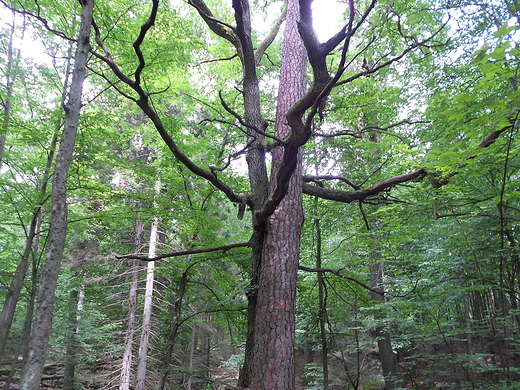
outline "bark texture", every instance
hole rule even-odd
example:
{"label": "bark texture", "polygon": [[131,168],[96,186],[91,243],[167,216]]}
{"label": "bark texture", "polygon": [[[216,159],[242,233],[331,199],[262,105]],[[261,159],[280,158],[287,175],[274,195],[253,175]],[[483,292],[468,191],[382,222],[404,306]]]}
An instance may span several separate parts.
{"label": "bark texture", "polygon": [[[267,221],[263,246],[263,254],[260,268],[255,320],[251,388],[253,390],[273,389],[281,390],[294,388],[294,348],[295,302],[301,226],[303,222],[301,157],[298,152],[294,157],[298,159],[295,170],[290,179],[288,192]],[[277,106],[276,127],[276,138],[283,139],[290,135],[291,129],[287,124],[286,115],[288,111],[305,93],[306,59],[305,49],[298,32],[297,24],[299,17],[298,0],[291,0],[288,5],[283,47]],[[271,195],[275,190],[279,166],[286,156],[287,150],[283,145],[273,150],[273,163]]]}
{"label": "bark texture", "polygon": [[261,133],[267,128],[267,121],[263,117],[260,110],[261,106],[259,84],[256,72],[256,65],[260,57],[254,53],[253,47],[249,5],[247,0],[235,0],[234,4],[238,35],[241,49],[237,51],[241,58],[244,76],[243,84],[244,120],[248,127],[248,142],[251,146],[246,157],[251,193],[248,200],[252,210],[252,224],[255,228],[250,241],[252,252],[252,266],[251,279],[246,293],[248,300],[248,334],[246,342],[244,367],[243,365],[237,385],[241,387],[248,387],[251,381],[255,323],[258,281],[264,240],[264,228],[260,227],[256,215],[256,211],[262,208],[268,196],[268,179],[265,150],[262,146],[266,137]]}
{"label": "bark texture", "polygon": [[64,249],[67,227],[67,198],[66,191],[68,172],[75,143],[81,105],[81,99],[86,70],[86,65],[90,48],[89,43],[93,9],[93,0],[84,0],[81,2],[82,8],[81,21],[75,56],[75,60],[72,80],[67,102],[64,106],[65,113],[65,124],[57,157],[52,184],[52,201],[51,224],[49,236],[49,247],[44,265],[38,294],[34,325],[30,346],[20,381],[20,390],[33,390],[39,388],[46,357],[50,333],[52,325],[56,286]]}

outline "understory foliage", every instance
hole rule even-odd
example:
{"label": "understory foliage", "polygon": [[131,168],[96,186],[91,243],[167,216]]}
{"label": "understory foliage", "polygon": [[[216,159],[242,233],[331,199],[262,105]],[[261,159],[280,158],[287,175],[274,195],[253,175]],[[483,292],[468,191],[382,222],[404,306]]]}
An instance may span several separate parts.
{"label": "understory foliage", "polygon": [[[317,106],[309,140],[301,149],[303,164],[304,219],[296,300],[296,389],[369,389],[397,388],[417,389],[512,389],[520,387],[520,235],[520,146],[518,142],[520,103],[520,11],[518,2],[474,4],[464,0],[362,2],[339,5],[337,23],[315,18],[315,29],[329,38],[350,20],[359,22],[366,9],[373,8],[346,52],[332,50],[326,59],[331,77],[338,67],[345,66],[329,97]],[[61,387],[65,363],[74,360],[76,388],[119,389],[131,297],[132,271],[139,272],[131,379],[135,381],[151,227],[155,218],[159,221],[151,332],[146,381],[147,388],[156,388],[166,359],[168,389],[215,389],[235,385],[243,363],[248,327],[248,297],[251,292],[250,204],[233,199],[173,155],[148,117],[134,104],[140,96],[109,67],[103,44],[123,74],[138,77],[167,133],[185,155],[233,189],[235,195],[251,194],[245,155],[253,145],[243,118],[243,69],[234,47],[210,30],[199,14],[201,3],[213,10],[225,29],[235,25],[231,1],[160,2],[157,18],[140,45],[134,45],[151,13],[152,1],[117,1],[95,3],[93,34],[77,140],[68,181],[69,211],[67,241],[55,298],[54,319],[43,383]],[[27,346],[50,226],[50,186],[58,137],[64,124],[63,104],[70,79],[70,59],[79,22],[79,5],[71,1],[0,1],[0,99],[5,147],[0,158],[0,302],[7,297],[27,245],[29,266],[1,359],[0,384],[16,383]],[[269,154],[279,141],[273,134],[283,32],[279,32],[257,64],[261,110],[268,124],[261,148]],[[254,47],[260,46],[284,8],[283,1],[250,1]],[[384,376],[379,340],[388,336],[398,368],[392,379]],[[325,189],[349,195],[378,187],[370,195],[337,199],[325,194]],[[36,225],[35,237],[30,238],[32,220]],[[141,70],[138,52],[146,59]],[[309,66],[308,84],[315,79]],[[333,30],[321,25],[338,23]],[[245,206],[245,217],[236,218]],[[316,0],[313,8],[325,7]]]}

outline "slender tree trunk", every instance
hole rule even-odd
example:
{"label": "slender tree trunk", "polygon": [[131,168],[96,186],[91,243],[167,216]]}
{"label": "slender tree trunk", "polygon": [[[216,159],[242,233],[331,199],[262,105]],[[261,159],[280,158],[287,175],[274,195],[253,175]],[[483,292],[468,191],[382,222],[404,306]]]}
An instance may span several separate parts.
{"label": "slender tree trunk", "polygon": [[81,99],[86,70],[86,65],[90,47],[89,42],[93,10],[93,0],[82,0],[81,24],[76,48],[73,76],[67,102],[64,107],[65,111],[65,123],[53,176],[51,225],[49,236],[49,247],[40,283],[34,326],[27,361],[21,374],[20,389],[25,390],[34,390],[39,388],[45,362],[53,317],[55,290],[64,250],[67,226],[67,202],[66,189],[68,173],[75,142],[81,106]]}
{"label": "slender tree trunk", "polygon": [[192,336],[190,346],[189,362],[188,371],[188,377],[187,390],[192,390],[192,381],[193,371],[194,361],[194,357],[196,346],[196,340],[197,330],[195,324],[192,328]]}
{"label": "slender tree trunk", "polygon": [[[373,332],[378,344],[379,354],[380,360],[385,381],[385,389],[392,390],[398,386],[397,375],[397,357],[393,350],[390,335],[387,330],[385,330],[383,326],[378,326]],[[370,286],[375,292],[369,292],[369,298],[379,302],[383,302],[384,298],[382,286],[383,278],[383,265],[380,261],[371,263],[370,268]],[[370,254],[373,259],[380,259],[381,255],[374,252]]]}
{"label": "slender tree trunk", "polygon": [[9,333],[14,317],[17,305],[22,289],[23,289],[25,277],[30,263],[30,256],[34,239],[36,232],[36,228],[39,218],[39,207],[33,214],[29,228],[25,244],[25,249],[19,262],[17,268],[6,295],[0,319],[0,356],[3,357],[5,348],[8,338]]}
{"label": "slender tree trunk", "polygon": [[[147,265],[147,272],[145,296],[144,300],[143,317],[141,336],[138,358],[138,364],[136,382],[136,390],[145,390],[145,385],[146,377],[149,340],[151,329],[151,321],[153,306],[153,296],[154,282],[155,262],[150,260]],[[158,217],[154,217],[150,233],[149,246],[149,250],[148,255],[150,258],[155,257],[156,253],[158,230],[158,225],[159,221]]]}
{"label": "slender tree trunk", "polygon": [[41,224],[41,215],[42,203],[46,195],[47,189],[47,184],[50,177],[50,172],[57,141],[57,132],[52,141],[45,171],[39,193],[40,202],[34,208],[29,228],[27,234],[24,250],[6,295],[0,318],[0,357],[2,356],[5,348],[9,333],[15,313],[17,304],[24,285],[25,278],[30,264],[31,253],[37,252],[37,245],[35,245]]}
{"label": "slender tree trunk", "polygon": [[[303,221],[302,190],[302,176],[301,155],[290,181],[288,193],[268,220],[266,224],[259,278],[255,320],[252,377],[250,388],[254,390],[265,390],[269,389],[284,390],[293,389],[295,380],[294,359],[295,300],[301,229]],[[282,53],[282,58],[277,105],[276,126],[276,136],[283,140],[291,131],[286,122],[286,114],[289,109],[305,92],[306,67],[307,61],[306,52],[298,31],[297,24],[299,17],[299,5],[297,0],[289,0]],[[273,152],[273,160],[272,179],[277,174],[277,167],[283,155],[283,147],[277,147]]]}
{"label": "slender tree trunk", "polygon": [[166,380],[169,373],[169,369],[176,337],[179,327],[182,304],[187,284],[190,267],[189,267],[182,273],[176,300],[173,306],[171,325],[169,335],[166,344],[167,349],[162,363],[157,390],[163,390],[165,386]]}
{"label": "slender tree trunk", "polygon": [[211,375],[210,367],[211,361],[211,333],[210,329],[211,329],[212,318],[211,314],[206,314],[206,328],[202,330],[202,334],[201,349],[202,353],[200,373],[206,382],[204,383],[210,383]]}
{"label": "slender tree trunk", "polygon": [[[129,295],[128,312],[127,327],[125,335],[125,351],[123,357],[120,381],[119,390],[129,390],[131,373],[131,369],[133,353],[133,344],[135,332],[135,321],[137,304],[139,269],[139,261],[135,258],[132,263],[131,278],[130,290]],[[139,254],[141,247],[141,241],[143,226],[141,220],[136,220],[134,247],[134,251]]]}
{"label": "slender tree trunk", "polygon": [[85,279],[85,275],[83,275],[83,279],[82,284],[79,291],[78,303],[77,308],[77,321],[76,319],[77,324],[76,333],[80,333],[80,324],[81,316],[83,311],[85,300],[85,284],[86,286]]}
{"label": "slender tree trunk", "polygon": [[[319,306],[318,317],[319,321],[322,351],[323,386],[323,390],[327,390],[329,387],[328,353],[328,346],[326,329],[327,319],[326,299],[324,293],[324,288],[325,286],[322,272],[318,272],[318,290]],[[322,269],[322,261],[321,254],[322,244],[320,220],[317,217],[314,221],[316,229],[316,239],[317,243],[316,248],[316,269]]]}
{"label": "slender tree trunk", "polygon": [[[390,333],[382,325],[372,331],[378,343],[379,356],[385,381],[385,390],[393,390],[398,386],[397,381],[397,357],[393,350]],[[375,243],[369,254],[371,260],[370,267],[370,287],[374,290],[368,293],[369,299],[380,302],[384,302],[385,300],[383,285],[384,268],[383,259],[379,244]],[[371,131],[369,140],[377,145],[380,141],[380,137],[378,131]],[[373,153],[374,158],[379,161],[381,154],[381,150],[377,149]],[[372,230],[377,231],[380,221],[376,221],[372,223]],[[386,316],[382,313],[378,319],[382,319]],[[370,110],[374,117],[377,118],[377,114]],[[373,124],[375,126],[378,124],[376,119]],[[379,237],[376,236],[376,240],[379,241]]]}
{"label": "slender tree trunk", "polygon": [[33,254],[32,264],[31,287],[30,286],[27,302],[27,309],[25,317],[24,324],[22,342],[23,350],[22,371],[28,356],[30,347],[31,332],[32,328],[32,323],[34,316],[35,307],[36,303],[36,299],[38,288],[38,275],[39,271],[38,262],[38,258]]}
{"label": "slender tree trunk", "polygon": [[309,364],[314,363],[314,354],[311,335],[309,334],[311,333],[309,328],[305,329],[305,336],[304,338],[305,342],[303,346],[303,352],[304,362],[306,365]]}
{"label": "slender tree trunk", "polygon": [[64,371],[63,390],[73,390],[74,388],[76,357],[76,337],[78,322],[78,290],[74,289],[70,291],[69,302],[69,314],[67,330],[66,351]]}

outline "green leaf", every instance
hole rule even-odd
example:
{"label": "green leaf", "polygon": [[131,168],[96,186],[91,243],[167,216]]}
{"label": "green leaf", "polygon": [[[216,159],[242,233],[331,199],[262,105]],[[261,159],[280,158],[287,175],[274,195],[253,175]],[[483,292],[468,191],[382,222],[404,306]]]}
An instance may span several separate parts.
{"label": "green leaf", "polygon": [[514,30],[519,29],[519,27],[517,26],[508,26],[508,22],[500,27],[498,31],[494,32],[493,35],[494,37],[499,38],[507,35],[513,31]]}
{"label": "green leaf", "polygon": [[476,65],[480,63],[486,63],[489,57],[487,54],[487,50],[489,49],[489,45],[484,47],[474,52],[474,57],[472,61],[471,62],[472,65]]}

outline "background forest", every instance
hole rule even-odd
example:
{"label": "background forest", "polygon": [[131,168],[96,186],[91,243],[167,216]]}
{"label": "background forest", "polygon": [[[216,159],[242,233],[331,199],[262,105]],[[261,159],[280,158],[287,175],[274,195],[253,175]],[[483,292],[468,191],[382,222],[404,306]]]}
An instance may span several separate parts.
{"label": "background forest", "polygon": [[[273,131],[283,88],[284,32],[297,1],[254,0],[124,1],[99,2],[0,0],[0,303],[0,387],[34,390],[22,368],[34,351],[45,351],[36,381],[46,388],[85,389],[222,389],[240,385],[248,384],[246,342],[251,331],[252,290],[256,290],[255,239],[261,217],[252,176],[252,151],[264,152],[267,174],[277,177],[277,151],[289,138]],[[306,98],[317,88],[322,65],[332,80],[299,115],[308,130],[293,177],[299,177],[304,215],[297,257],[298,276],[294,303],[287,298],[275,304],[294,314],[294,377],[286,387],[268,387],[251,380],[251,389],[520,389],[520,257],[518,232],[520,217],[520,122],[520,4],[518,0],[473,2],[465,0],[314,1],[314,27],[320,42],[338,41],[320,58],[314,58],[310,39],[304,40],[310,60],[302,53]],[[59,157],[70,128],[76,128],[66,182],[66,237],[56,270],[56,287],[46,284],[55,241],[58,183],[64,163]],[[257,78],[259,110],[266,122],[261,131],[248,112],[248,41]],[[44,327],[37,310],[44,307],[45,292],[52,297],[48,347],[37,346],[37,327]],[[311,1],[301,0],[303,32]],[[76,110],[71,104],[76,81],[80,85]],[[78,78],[82,42],[85,80]],[[294,188],[287,177],[285,193]],[[76,125],[70,113],[79,112]]]}

